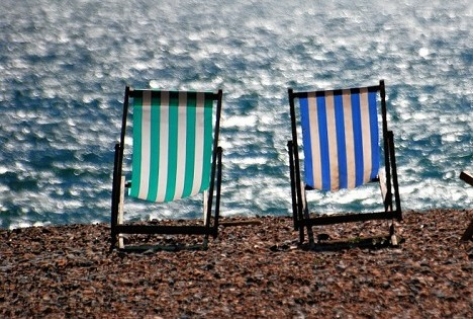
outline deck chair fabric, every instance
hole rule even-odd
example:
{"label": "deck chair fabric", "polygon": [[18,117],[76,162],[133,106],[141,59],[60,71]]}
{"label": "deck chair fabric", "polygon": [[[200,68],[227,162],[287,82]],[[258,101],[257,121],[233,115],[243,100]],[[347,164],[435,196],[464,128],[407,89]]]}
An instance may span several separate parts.
{"label": "deck chair fabric", "polygon": [[213,96],[208,94],[207,99],[205,93],[185,92],[160,92],[144,91],[141,97],[134,98],[133,105],[134,110],[133,125],[133,155],[132,180],[130,195],[137,198],[158,202],[167,202],[195,195],[208,189],[211,164],[212,140],[212,118]]}
{"label": "deck chair fabric", "polygon": [[[117,235],[125,233],[132,234],[138,233],[157,234],[201,234],[205,236],[204,241],[205,247],[209,235],[217,236],[222,162],[222,149],[218,145],[219,128],[222,99],[222,91],[214,92],[135,90],[127,87],[125,94],[121,138],[120,142],[116,145],[112,202],[112,249],[115,245]],[[203,193],[204,226],[160,226],[122,225],[122,219],[125,185],[128,186],[128,196],[151,202],[169,202]],[[125,184],[122,174],[123,158],[130,99],[133,110],[133,116],[131,182]],[[214,206],[214,218],[211,225],[211,211]],[[212,118],[215,103],[215,122]]]}
{"label": "deck chair fabric", "polygon": [[303,134],[303,145],[308,145],[304,149],[305,184],[312,188],[323,190],[336,190],[344,188],[350,189],[364,184],[377,177],[380,159],[378,141],[379,137],[378,128],[376,90],[360,89],[331,91],[323,92],[308,92],[306,96],[302,95],[299,99],[300,103],[301,123]]}
{"label": "deck chair fabric", "polygon": [[[300,230],[300,242],[304,241],[304,228],[306,227],[310,243],[314,243],[311,226],[376,219],[402,219],[398,187],[398,182],[393,141],[393,133],[387,129],[384,82],[380,81],[379,85],[359,88],[318,91],[294,92],[291,88],[288,90],[292,128],[292,140],[288,141],[288,146],[290,161],[290,176],[294,224],[295,228]],[[383,212],[352,214],[310,218],[306,192],[310,190],[331,191],[356,188],[367,183],[379,181],[382,190]],[[299,107],[303,154],[304,175],[302,181],[298,149],[299,148],[297,132],[296,105]],[[381,149],[383,149],[385,169],[381,171]],[[381,98],[380,108],[381,118],[379,118],[378,94]],[[382,145],[380,145],[380,130],[382,134]],[[382,122],[382,130],[378,127]]]}

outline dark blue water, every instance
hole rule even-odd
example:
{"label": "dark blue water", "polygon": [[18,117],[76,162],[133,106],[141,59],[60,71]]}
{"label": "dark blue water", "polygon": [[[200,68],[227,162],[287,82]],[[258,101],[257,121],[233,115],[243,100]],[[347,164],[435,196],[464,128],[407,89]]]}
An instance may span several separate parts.
{"label": "dark blue water", "polygon": [[[105,222],[109,221],[113,146],[119,135],[123,92],[126,84],[141,88],[224,90],[224,106],[220,144],[225,148],[221,215],[289,215],[291,206],[286,141],[291,137],[286,88],[291,86],[297,90],[375,85],[383,77],[387,87],[390,129],[394,130],[402,204],[404,209],[457,208],[472,207],[472,190],[457,178],[462,169],[472,170],[473,48],[472,1],[325,1],[205,1],[160,1],[82,0],[63,2],[48,0],[3,0],[0,12],[0,107],[2,115],[0,129],[0,228],[11,228],[35,225]],[[349,193],[343,192],[314,195],[317,211],[360,211],[378,208],[378,188],[368,188]],[[143,213],[147,218],[194,217],[194,210],[177,203],[170,209],[147,211],[143,203],[135,202],[128,209],[132,219]]]}

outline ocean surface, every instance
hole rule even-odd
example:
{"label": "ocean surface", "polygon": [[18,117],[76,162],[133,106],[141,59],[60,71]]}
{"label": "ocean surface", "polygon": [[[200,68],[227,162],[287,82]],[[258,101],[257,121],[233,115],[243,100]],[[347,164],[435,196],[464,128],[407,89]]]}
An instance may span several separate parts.
{"label": "ocean surface", "polygon": [[[286,144],[291,135],[287,90],[323,89],[375,85],[384,78],[387,92],[389,127],[394,131],[402,210],[426,210],[434,208],[472,208],[472,189],[458,178],[460,171],[473,169],[473,4],[471,0],[449,1],[432,0],[380,1],[337,0],[333,1],[153,0],[128,1],[118,0],[3,0],[0,15],[0,228],[7,229],[36,225],[109,222],[114,146],[119,137],[124,89],[127,84],[137,88],[224,90],[221,137],[220,143],[224,150],[224,163],[221,216],[291,215],[288,160]],[[378,187],[368,187],[353,192],[315,193],[313,211],[371,211],[381,206]],[[127,208],[128,218],[193,218],[200,215],[197,203],[176,202],[170,208],[133,201]]]}

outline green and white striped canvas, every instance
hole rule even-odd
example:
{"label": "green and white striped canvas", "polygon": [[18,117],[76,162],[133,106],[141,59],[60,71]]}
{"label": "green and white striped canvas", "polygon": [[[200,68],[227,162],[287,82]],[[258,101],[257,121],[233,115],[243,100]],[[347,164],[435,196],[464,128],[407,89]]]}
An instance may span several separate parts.
{"label": "green and white striped canvas", "polygon": [[133,98],[133,140],[132,181],[130,191],[130,196],[150,201],[165,202],[187,197],[203,192],[209,188],[213,139],[212,122],[213,94],[200,92],[166,91],[154,91],[146,90]]}

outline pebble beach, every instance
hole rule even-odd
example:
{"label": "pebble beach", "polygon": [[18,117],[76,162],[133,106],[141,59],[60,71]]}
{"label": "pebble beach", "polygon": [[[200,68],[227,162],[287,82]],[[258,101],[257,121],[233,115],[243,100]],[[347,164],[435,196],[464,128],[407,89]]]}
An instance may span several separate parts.
{"label": "pebble beach", "polygon": [[398,246],[385,245],[373,239],[387,236],[388,222],[374,221],[314,227],[315,234],[324,234],[328,239],[318,243],[313,250],[298,243],[298,233],[293,230],[291,217],[222,218],[218,238],[210,240],[207,250],[184,249],[164,250],[153,249],[158,242],[177,248],[200,242],[201,237],[185,236],[135,236],[127,239],[128,245],[149,245],[143,250],[110,250],[109,225],[105,224],[31,227],[0,231],[0,318],[279,318],[473,318],[472,241],[462,242],[460,238],[472,218],[472,210],[405,211],[403,221],[395,223],[400,242]]}

